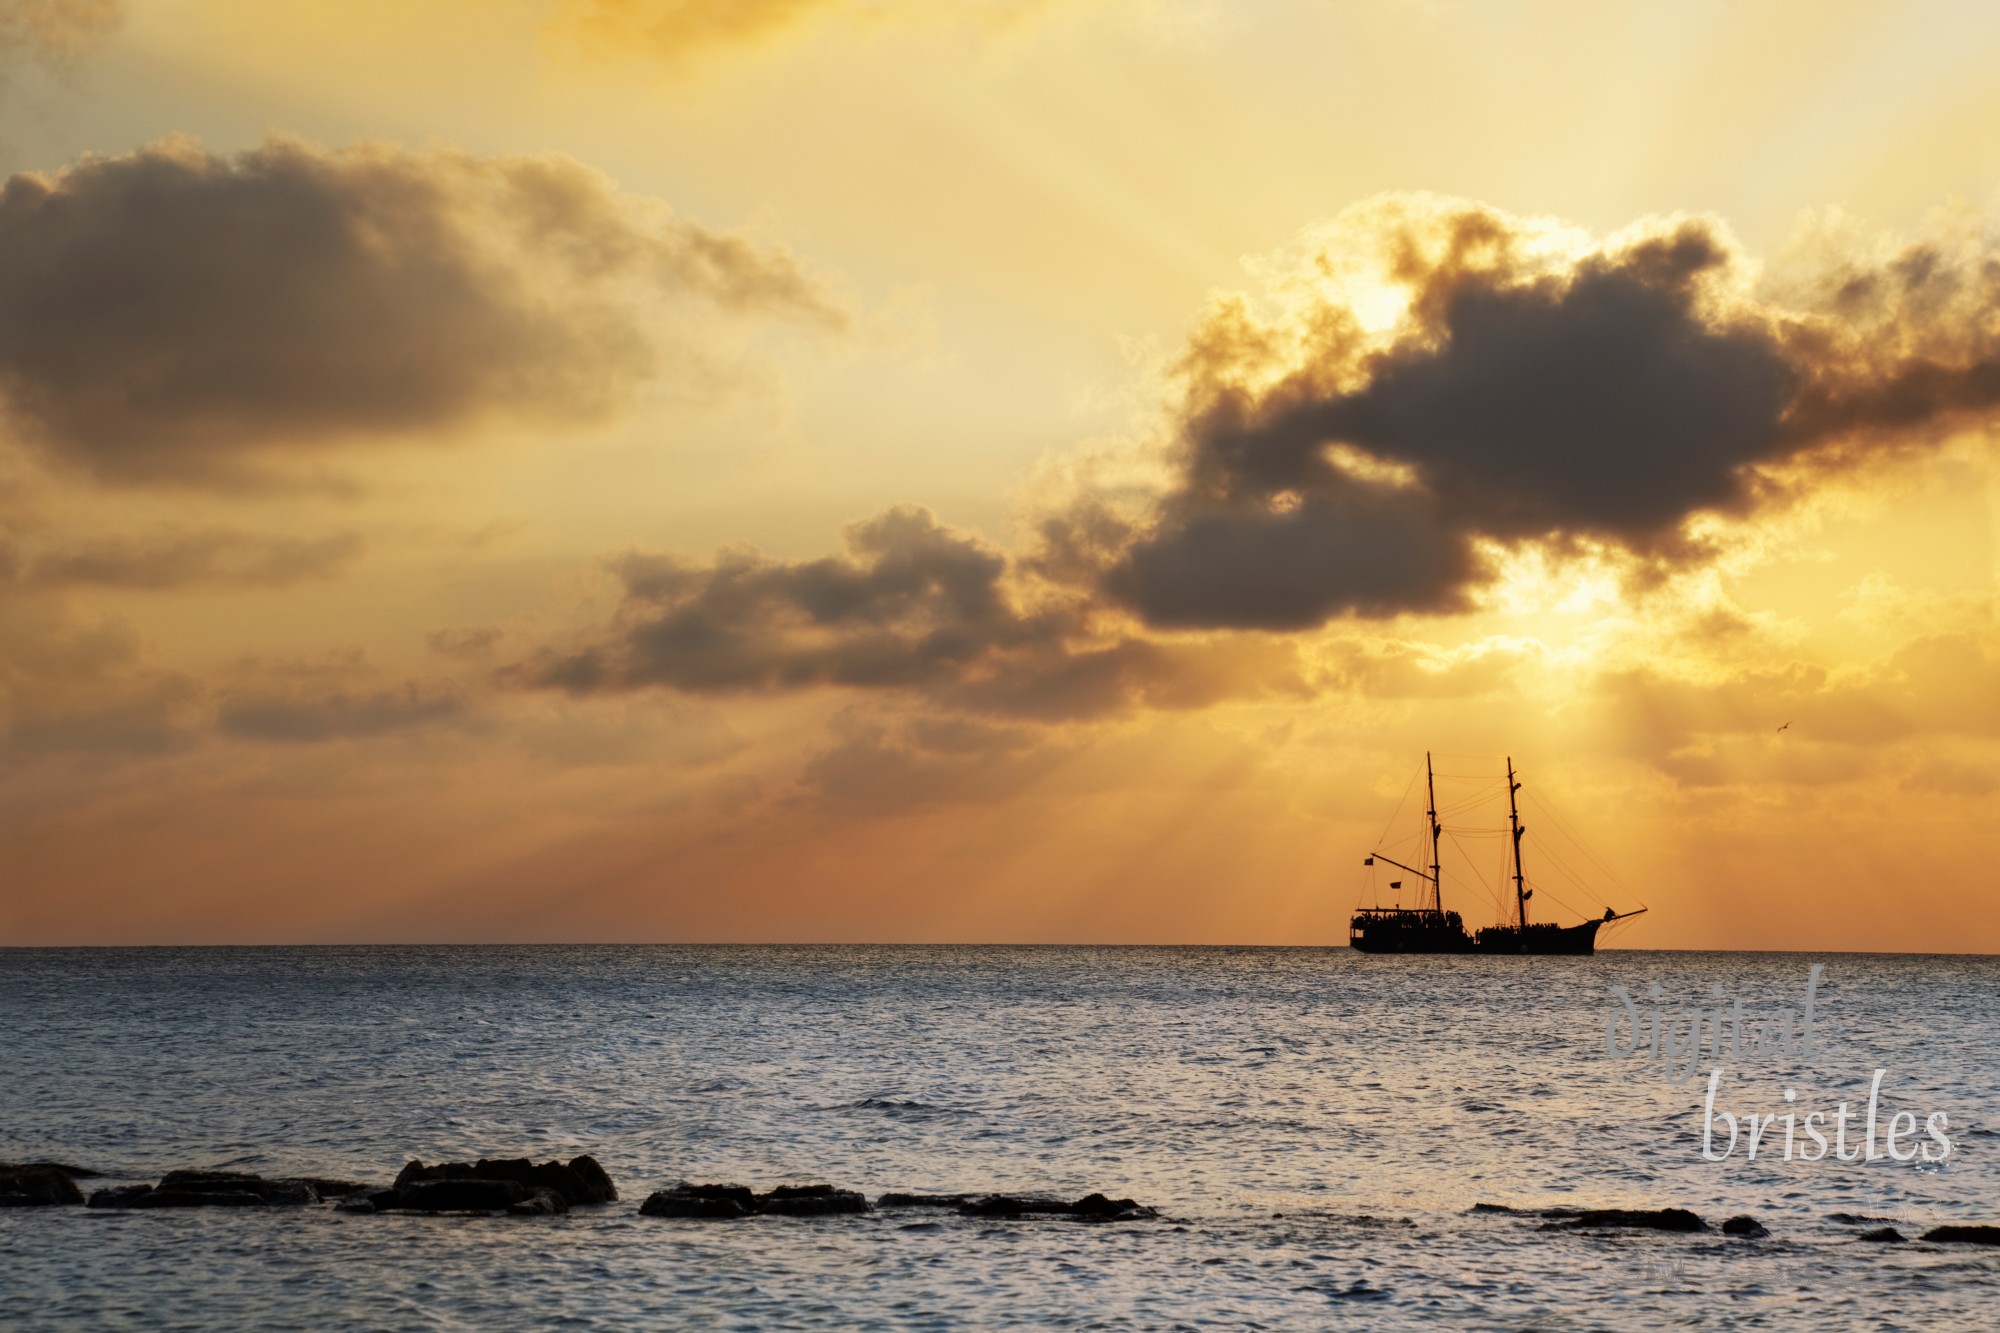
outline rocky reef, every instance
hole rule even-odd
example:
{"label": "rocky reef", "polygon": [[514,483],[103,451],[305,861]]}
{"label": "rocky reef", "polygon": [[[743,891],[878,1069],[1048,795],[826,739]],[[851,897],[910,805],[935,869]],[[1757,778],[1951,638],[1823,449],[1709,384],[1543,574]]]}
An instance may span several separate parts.
{"label": "rocky reef", "polygon": [[155,1184],[138,1184],[98,1190],[90,1195],[87,1205],[93,1208],[164,1208],[294,1206],[313,1204],[366,1190],[367,1185],[321,1177],[267,1178],[253,1174],[221,1171],[181,1170],[169,1172]]}
{"label": "rocky reef", "polygon": [[868,1201],[860,1193],[823,1184],[775,1188],[760,1194],[742,1185],[698,1184],[681,1183],[650,1195],[639,1209],[644,1216],[674,1218],[733,1219],[757,1214],[808,1217],[858,1214],[870,1211]]}
{"label": "rocky reef", "polygon": [[1149,1220],[1157,1217],[1157,1211],[1128,1198],[1112,1199],[1101,1193],[1095,1192],[1072,1201],[1036,1196],[989,1195],[970,1198],[957,1211],[966,1216],[997,1218],[1017,1218],[1037,1215],[1066,1217],[1083,1221],[1116,1221]]}
{"label": "rocky reef", "polygon": [[[97,1173],[53,1163],[0,1165],[0,1206],[86,1203],[100,1209],[297,1207],[332,1202],[347,1213],[497,1213],[521,1216],[565,1214],[574,1208],[617,1201],[617,1186],[594,1156],[582,1155],[568,1160],[537,1163],[528,1158],[494,1158],[432,1164],[410,1159],[386,1190],[348,1180],[319,1176],[268,1177],[244,1172],[199,1169],[170,1171],[153,1183],[124,1184],[96,1190],[86,1200],[72,1178]],[[877,1210],[947,1210],[969,1218],[1016,1219],[1047,1217],[1089,1222],[1123,1222],[1154,1219],[1158,1212],[1131,1199],[1094,1192],[1072,1200],[1048,1194],[967,1193],[881,1195],[874,1205],[859,1191],[821,1184],[779,1186],[760,1192],[743,1185],[680,1183],[650,1195],[638,1211],[653,1218],[728,1219],[757,1215],[808,1218],[865,1214]]]}
{"label": "rocky reef", "polygon": [[1130,1221],[1156,1218],[1157,1212],[1128,1198],[1113,1199],[1096,1192],[1072,1201],[1045,1195],[884,1193],[872,1207],[861,1193],[823,1184],[776,1188],[761,1194],[738,1184],[692,1184],[683,1182],[650,1195],[639,1211],[646,1216],[689,1219],[729,1219],[760,1215],[810,1217],[901,1210],[943,1210],[969,1217],[1017,1219],[1038,1216],[1061,1217],[1084,1221]]}
{"label": "rocky reef", "polygon": [[614,1202],[618,1197],[615,1184],[594,1157],[585,1154],[565,1162],[551,1161],[537,1164],[526,1158],[495,1159],[427,1165],[417,1159],[406,1163],[391,1188],[348,1200],[341,1208],[351,1212],[496,1212],[523,1216],[563,1214],[575,1207]]}
{"label": "rocky reef", "polygon": [[1919,1239],[1927,1242],[1969,1244],[1989,1246],[2000,1246],[2000,1226],[1988,1225],[1946,1225],[1932,1228],[1924,1233]]}
{"label": "rocky reef", "polygon": [[1611,1229],[1644,1229],[1677,1232],[1695,1232],[1708,1230],[1708,1224],[1696,1214],[1686,1209],[1670,1208],[1659,1209],[1586,1209],[1578,1211],[1574,1216],[1543,1224],[1542,1230]]}
{"label": "rocky reef", "polygon": [[88,1177],[96,1173],[55,1163],[0,1164],[0,1207],[21,1207],[82,1204],[83,1195],[74,1182],[75,1177]]}
{"label": "rocky reef", "polygon": [[[91,1208],[124,1209],[302,1206],[334,1201],[343,1212],[493,1212],[520,1215],[548,1215],[568,1212],[571,1207],[616,1201],[616,1186],[594,1157],[586,1156],[537,1164],[525,1158],[436,1164],[409,1161],[389,1189],[327,1176],[267,1177],[242,1172],[203,1170],[172,1170],[154,1183],[130,1184],[95,1190],[86,1201]],[[58,1167],[43,1165],[0,1168],[0,1191],[21,1195],[24,1202],[84,1202],[71,1180]]]}
{"label": "rocky reef", "polygon": [[[76,1182],[101,1173],[56,1162],[0,1163],[0,1209],[83,1204],[95,1209],[269,1208],[332,1203],[347,1213],[481,1213],[543,1217],[618,1201],[617,1187],[598,1160],[588,1154],[538,1163],[524,1157],[430,1164],[410,1159],[388,1189],[326,1176],[267,1177],[244,1172],[198,1169],[169,1171],[155,1183],[132,1183],[93,1190],[86,1198]],[[888,1192],[871,1201],[861,1192],[824,1183],[778,1186],[761,1192],[740,1184],[681,1182],[650,1194],[637,1210],[646,1217],[722,1221],[759,1216],[814,1218],[884,1213],[949,1213],[969,1219],[1016,1220],[1046,1218],[1092,1223],[1156,1220],[1156,1208],[1096,1191],[1071,1200],[1054,1194]],[[1541,1220],[1542,1231],[1644,1230],[1696,1234],[1713,1230],[1700,1216],[1684,1208],[1632,1209],[1525,1208],[1481,1201],[1465,1211]],[[1916,1238],[1922,1242],[2000,1247],[2000,1225],[1953,1224],[1933,1227]],[[1758,1240],[1772,1234],[1762,1221],[1738,1214],[1720,1224],[1723,1235]],[[1909,1239],[1891,1225],[1859,1232],[1858,1241],[1894,1244]],[[1860,1227],[1893,1219],[1840,1212],[1827,1215],[1838,1224]],[[908,1224],[932,1230],[934,1222]]]}

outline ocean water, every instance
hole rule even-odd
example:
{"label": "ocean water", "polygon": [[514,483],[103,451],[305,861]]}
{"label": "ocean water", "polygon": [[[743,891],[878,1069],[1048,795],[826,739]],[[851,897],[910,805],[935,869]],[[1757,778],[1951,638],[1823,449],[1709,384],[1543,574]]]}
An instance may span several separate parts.
{"label": "ocean water", "polygon": [[[1908,1236],[1945,1222],[2000,1222],[2000,959],[1616,952],[1589,958],[1367,957],[1342,949],[663,947],[0,950],[0,1160],[58,1159],[134,1180],[182,1166],[391,1179],[407,1158],[596,1154],[619,1183],[622,1202],[553,1219],[345,1215],[328,1208],[125,1212],[64,1208],[0,1210],[0,1316],[10,1328],[1322,1328],[1978,1328],[2000,1318],[2000,1249],[1862,1243],[1835,1212],[1889,1218]],[[1606,1055],[1612,985],[1692,1006],[1722,987],[1754,1014],[1801,1004],[1810,963],[1822,962],[1811,1061],[1724,1059],[1717,1108],[1774,1114],[1863,1106],[1881,1068],[1880,1113],[1942,1114],[1953,1152],[1940,1163],[1785,1161],[1768,1132],[1757,1159],[1702,1160],[1707,1067],[1678,1085],[1650,1058]],[[1112,1225],[908,1215],[694,1222],[638,1217],[644,1195],[682,1179],[769,1185],[823,1181],[865,1191],[1107,1192],[1157,1206],[1160,1221]],[[1764,1221],[1770,1238],[1545,1230],[1537,1217],[1472,1210],[1475,1205],[1676,1207]]]}

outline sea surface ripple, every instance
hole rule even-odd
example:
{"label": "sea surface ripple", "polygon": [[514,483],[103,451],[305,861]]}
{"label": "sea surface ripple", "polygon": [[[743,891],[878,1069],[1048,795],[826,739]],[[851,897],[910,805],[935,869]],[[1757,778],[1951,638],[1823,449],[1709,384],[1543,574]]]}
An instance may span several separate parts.
{"label": "sea surface ripple", "polygon": [[[1592,958],[1366,957],[1344,949],[905,947],[537,946],[68,950],[0,950],[0,1159],[69,1161],[126,1180],[192,1166],[389,1180],[407,1158],[596,1154],[619,1184],[624,1202],[553,1219],[341,1215],[331,1210],[0,1210],[0,1298],[10,1328],[945,1328],[949,1327],[1198,1328],[1440,1327],[1569,1329],[1854,1327],[1991,1329],[2000,1301],[2000,1251],[1860,1243],[1835,1213],[1891,1218],[1907,1235],[1944,1222],[2000,1222],[2000,959],[1610,952]],[[1886,1106],[1947,1114],[1955,1153],[1940,1165],[1700,1158],[1701,1079],[1674,1085],[1644,1059],[1611,1060],[1603,1047],[1612,984],[1694,1005],[1719,984],[1756,1010],[1798,1005],[1811,962],[1824,962],[1813,1067],[1730,1066],[1718,1105],[1782,1113],[1785,1086],[1803,1111],[1863,1102],[1880,1067]],[[1162,1210],[1161,1222],[1110,1225],[898,1215],[703,1223],[640,1218],[636,1201],[680,1179],[898,1190],[1129,1194]],[[1537,1218],[1470,1210],[1472,1205],[1689,1207],[1714,1221],[1748,1212],[1772,1237],[1543,1231]]]}

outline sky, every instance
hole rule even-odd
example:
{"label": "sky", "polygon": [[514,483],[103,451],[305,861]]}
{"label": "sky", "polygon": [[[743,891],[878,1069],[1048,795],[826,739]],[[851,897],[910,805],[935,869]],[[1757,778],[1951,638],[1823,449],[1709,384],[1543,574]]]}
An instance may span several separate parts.
{"label": "sky", "polygon": [[1445,903],[1479,926],[1512,909],[1490,830],[1510,757],[1532,797],[1523,852],[1540,920],[1647,908],[1605,938],[1624,947],[2000,952],[2000,453],[2000,10],[1981,4],[1107,0],[0,0],[0,944],[581,941],[926,941],[1341,944],[1356,905],[1405,900],[1368,853],[1415,843],[1411,781],[1434,752],[1447,819]]}

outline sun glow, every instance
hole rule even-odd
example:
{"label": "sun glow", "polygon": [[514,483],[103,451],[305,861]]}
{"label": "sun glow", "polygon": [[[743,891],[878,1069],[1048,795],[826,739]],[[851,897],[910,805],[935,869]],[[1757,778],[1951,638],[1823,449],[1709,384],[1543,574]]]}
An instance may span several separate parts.
{"label": "sun glow", "polygon": [[1510,548],[1488,543],[1483,554],[1497,575],[1482,593],[1485,610],[1513,618],[1539,616],[1558,621],[1604,618],[1618,610],[1622,605],[1631,574],[1631,559],[1598,546],[1557,554],[1538,544]]}

